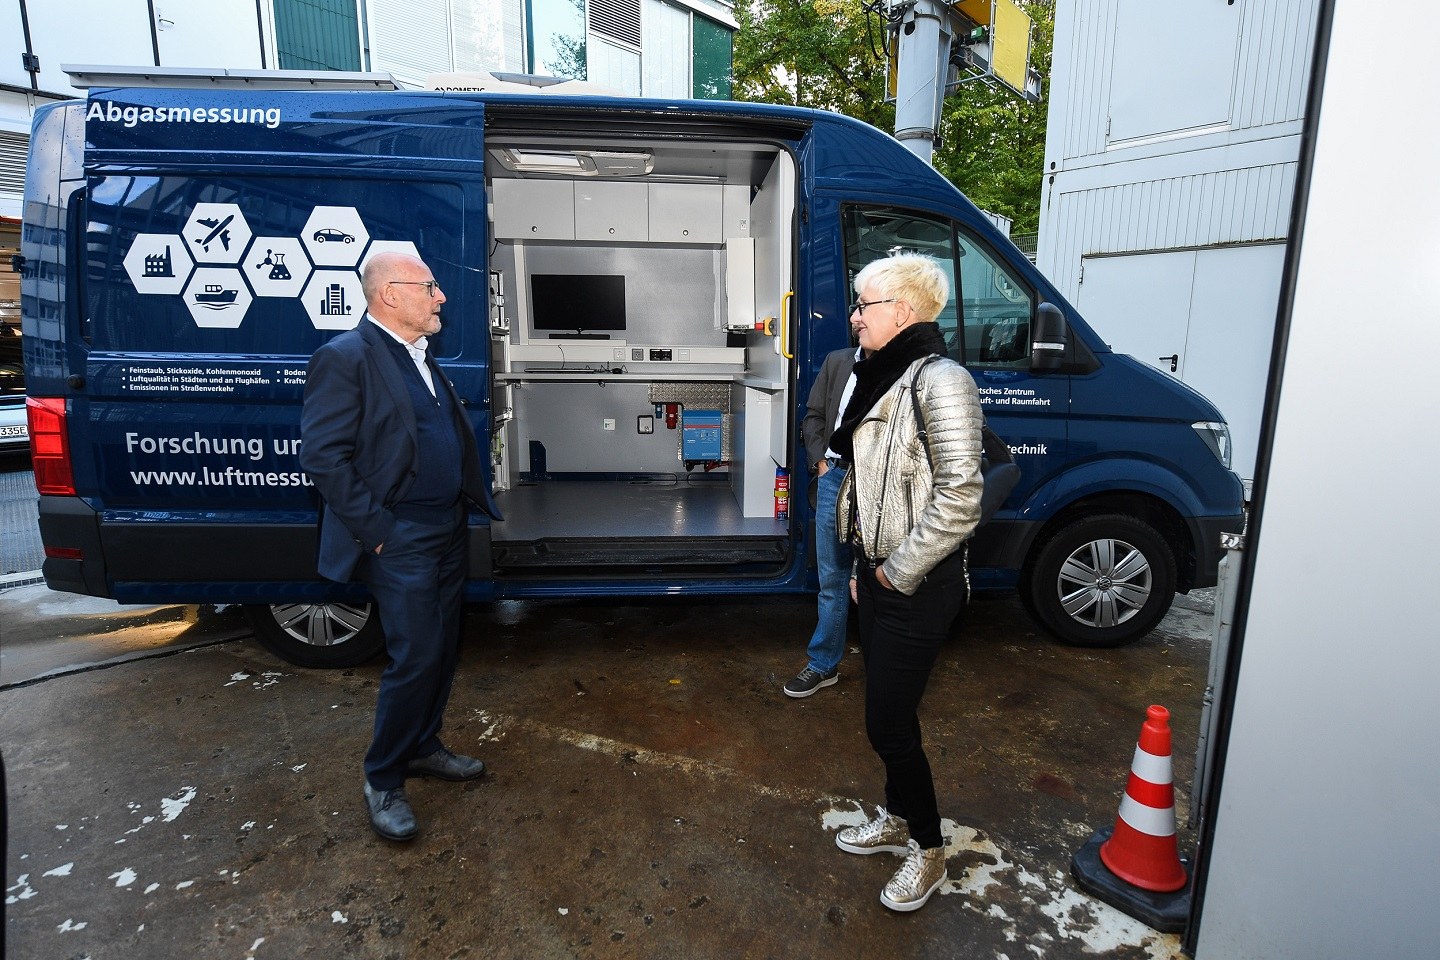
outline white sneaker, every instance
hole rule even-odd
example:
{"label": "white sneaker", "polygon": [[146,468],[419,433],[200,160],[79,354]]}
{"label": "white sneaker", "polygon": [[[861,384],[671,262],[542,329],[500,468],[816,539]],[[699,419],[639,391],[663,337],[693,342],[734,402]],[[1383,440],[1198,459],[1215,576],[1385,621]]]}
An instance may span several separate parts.
{"label": "white sneaker", "polygon": [[877,811],[876,818],[864,824],[843,829],[836,835],[836,843],[839,848],[848,852],[864,855],[885,852],[904,854],[908,849],[909,836],[907,820],[891,815],[882,805]]}
{"label": "white sneaker", "polygon": [[892,910],[904,912],[919,910],[947,878],[945,848],[920,849],[913,839],[908,843],[909,851],[904,863],[883,889],[880,896],[881,903]]}

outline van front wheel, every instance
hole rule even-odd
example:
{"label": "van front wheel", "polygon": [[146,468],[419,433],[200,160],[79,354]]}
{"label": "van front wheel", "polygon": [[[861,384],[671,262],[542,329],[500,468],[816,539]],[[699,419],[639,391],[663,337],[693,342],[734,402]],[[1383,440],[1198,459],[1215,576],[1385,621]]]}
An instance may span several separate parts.
{"label": "van front wheel", "polygon": [[256,638],[268,651],[294,665],[315,668],[335,668],[357,666],[375,657],[384,648],[384,639],[374,605],[366,603],[297,604],[245,605],[244,611],[254,630]]}
{"label": "van front wheel", "polygon": [[1156,625],[1169,609],[1176,588],[1176,564],[1172,548],[1152,526],[1136,518],[1117,513],[1086,517],[1064,527],[1040,549],[1020,588],[1027,608],[1046,629],[1068,644],[1093,648],[1122,646],[1141,637]]}

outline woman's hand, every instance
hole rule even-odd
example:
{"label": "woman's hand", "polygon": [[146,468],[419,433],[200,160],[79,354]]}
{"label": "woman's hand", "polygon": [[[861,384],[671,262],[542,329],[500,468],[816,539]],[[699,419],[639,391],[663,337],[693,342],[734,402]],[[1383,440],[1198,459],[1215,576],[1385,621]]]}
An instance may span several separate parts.
{"label": "woman's hand", "polygon": [[852,602],[858,604],[858,582],[856,577],[852,576],[849,583],[850,595]]}
{"label": "woman's hand", "polygon": [[875,568],[875,578],[882,588],[893,591],[895,588],[884,572],[882,565]]}

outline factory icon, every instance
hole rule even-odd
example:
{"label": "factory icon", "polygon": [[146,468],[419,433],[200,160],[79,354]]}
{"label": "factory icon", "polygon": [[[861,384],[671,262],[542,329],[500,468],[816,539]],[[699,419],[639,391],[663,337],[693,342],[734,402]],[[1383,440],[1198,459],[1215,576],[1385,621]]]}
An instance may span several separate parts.
{"label": "factory icon", "polygon": [[147,278],[170,278],[174,277],[172,254],[170,246],[167,244],[163,253],[144,256],[143,276]]}

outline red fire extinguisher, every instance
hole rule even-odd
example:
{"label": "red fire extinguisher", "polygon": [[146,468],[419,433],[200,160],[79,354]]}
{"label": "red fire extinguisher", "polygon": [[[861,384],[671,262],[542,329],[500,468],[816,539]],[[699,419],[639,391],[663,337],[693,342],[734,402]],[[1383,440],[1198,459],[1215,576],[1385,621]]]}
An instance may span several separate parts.
{"label": "red fire extinguisher", "polygon": [[788,471],[782,467],[777,467],[775,477],[774,500],[775,498],[774,518],[778,520],[788,520],[789,504],[789,478]]}

